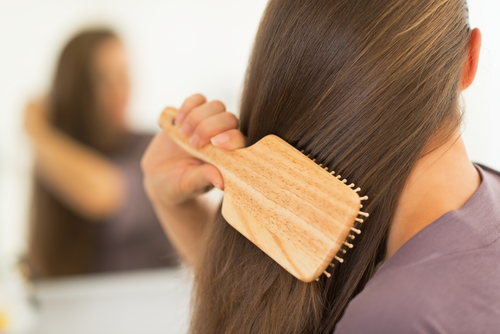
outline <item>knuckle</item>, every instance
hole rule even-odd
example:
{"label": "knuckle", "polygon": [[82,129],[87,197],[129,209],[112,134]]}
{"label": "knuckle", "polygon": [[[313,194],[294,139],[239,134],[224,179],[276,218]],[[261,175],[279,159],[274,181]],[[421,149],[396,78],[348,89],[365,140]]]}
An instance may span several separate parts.
{"label": "knuckle", "polygon": [[205,138],[210,136],[210,125],[208,122],[202,121],[198,124],[198,125],[195,130],[195,132],[198,136],[201,139],[205,139]]}
{"label": "knuckle", "polygon": [[190,109],[192,109],[196,107],[205,103],[207,101],[206,100],[204,96],[200,94],[195,94],[185,99],[183,104],[182,107]]}
{"label": "knuckle", "polygon": [[225,120],[231,128],[237,128],[239,122],[237,117],[233,114],[229,112],[226,112],[224,115]]}
{"label": "knuckle", "polygon": [[202,94],[196,93],[197,94],[193,94],[190,98],[189,96],[188,100],[193,103],[197,103],[201,104],[206,102],[206,98]]}
{"label": "knuckle", "polygon": [[191,126],[196,126],[201,120],[198,110],[199,107],[195,107],[186,117],[185,122],[189,124]]}
{"label": "knuckle", "polygon": [[221,112],[225,111],[225,106],[221,101],[217,100],[213,100],[209,102],[208,101],[208,105],[212,108],[216,110]]}

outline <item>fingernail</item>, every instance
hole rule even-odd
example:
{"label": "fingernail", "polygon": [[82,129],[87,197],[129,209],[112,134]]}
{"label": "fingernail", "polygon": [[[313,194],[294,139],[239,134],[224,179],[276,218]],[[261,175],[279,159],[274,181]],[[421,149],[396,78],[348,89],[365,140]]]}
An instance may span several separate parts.
{"label": "fingernail", "polygon": [[211,138],[211,141],[214,146],[218,146],[225,143],[229,140],[229,137],[225,134],[220,134]]}
{"label": "fingernail", "polygon": [[181,124],[184,119],[185,119],[186,115],[187,114],[183,113],[179,112],[176,117],[175,122],[176,126],[177,124]]}
{"label": "fingernail", "polygon": [[190,145],[194,147],[198,147],[197,146],[200,141],[199,137],[196,134],[192,136],[190,140]]}
{"label": "fingernail", "polygon": [[191,133],[191,129],[189,125],[188,124],[184,124],[181,128],[180,130],[180,134],[185,137],[186,137]]}

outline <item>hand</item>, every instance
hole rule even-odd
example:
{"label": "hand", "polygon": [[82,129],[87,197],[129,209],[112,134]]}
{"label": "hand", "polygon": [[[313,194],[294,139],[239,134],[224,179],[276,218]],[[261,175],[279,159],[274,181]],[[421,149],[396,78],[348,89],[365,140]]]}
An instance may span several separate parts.
{"label": "hand", "polygon": [[[163,205],[179,205],[209,190],[214,186],[224,190],[222,175],[217,168],[191,156],[180,148],[167,134],[162,131],[155,136],[142,158],[141,164],[144,175],[144,186],[148,195],[153,203],[159,203]],[[193,147],[202,147],[210,143],[223,149],[230,150],[245,147],[246,137],[238,129],[238,120],[234,115],[226,111],[224,105],[219,101],[206,102],[205,96],[197,94],[187,98],[179,110],[175,122],[181,125],[181,134],[191,137],[190,142]]]}
{"label": "hand", "polygon": [[48,119],[48,104],[47,100],[43,98],[38,98],[40,99],[35,99],[29,102],[25,109],[25,129],[29,136],[33,138],[37,138],[41,134],[50,129],[50,125]]}

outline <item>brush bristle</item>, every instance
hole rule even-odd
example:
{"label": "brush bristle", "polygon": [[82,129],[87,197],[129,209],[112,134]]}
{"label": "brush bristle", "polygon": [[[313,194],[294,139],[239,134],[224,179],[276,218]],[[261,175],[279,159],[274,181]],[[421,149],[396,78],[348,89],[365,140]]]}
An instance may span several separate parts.
{"label": "brush bristle", "polygon": [[[333,260],[337,261],[339,264],[344,262],[342,255],[346,254],[348,249],[352,249],[354,246],[351,241],[355,239],[355,237],[353,234],[349,234],[339,250],[335,256]],[[347,178],[342,179],[342,176],[340,174],[335,176],[335,171],[328,172],[348,188],[357,194],[358,194],[360,201],[368,200],[368,196],[359,196],[359,192],[362,191],[360,187],[355,188],[355,184],[353,183],[348,184]],[[358,235],[362,233],[360,228],[364,222],[364,219],[357,217],[353,223],[353,225],[350,230]],[[327,172],[329,168],[321,163],[318,163],[316,159],[311,157],[311,154],[306,154],[304,150],[300,150],[303,154],[314,162],[321,168]],[[359,211],[357,216],[361,216],[365,218],[369,218],[369,213],[365,212]],[[323,273],[327,278],[331,278],[332,274],[325,270]],[[333,262],[328,265],[332,268],[336,267]],[[319,282],[320,278],[319,277],[314,280]],[[363,208],[363,204],[360,204],[360,209]]]}

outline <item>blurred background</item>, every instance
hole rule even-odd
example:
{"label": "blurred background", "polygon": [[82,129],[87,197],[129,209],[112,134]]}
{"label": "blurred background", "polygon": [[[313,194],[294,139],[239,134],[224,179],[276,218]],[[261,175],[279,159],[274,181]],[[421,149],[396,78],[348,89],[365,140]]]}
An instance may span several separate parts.
{"label": "blurred background", "polygon": [[[185,333],[189,309],[190,275],[183,267],[92,275],[44,280],[34,286],[25,283],[20,273],[15,268],[20,256],[25,253],[33,177],[33,152],[24,128],[24,109],[30,99],[46,94],[51,84],[59,55],[70,38],[83,29],[105,26],[117,31],[125,46],[130,66],[131,96],[126,112],[127,122],[136,133],[153,133],[158,131],[157,120],[162,109],[168,105],[178,107],[187,96],[199,92],[211,99],[219,99],[226,104],[227,109],[236,113],[244,74],[256,29],[265,6],[266,0],[185,0],[140,0],[0,0],[0,332],[19,333]],[[496,0],[469,0],[471,26],[481,28],[483,35],[483,49],[476,81],[464,95],[465,118],[464,137],[472,160],[500,170],[500,24],[500,2]]]}

